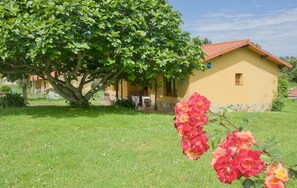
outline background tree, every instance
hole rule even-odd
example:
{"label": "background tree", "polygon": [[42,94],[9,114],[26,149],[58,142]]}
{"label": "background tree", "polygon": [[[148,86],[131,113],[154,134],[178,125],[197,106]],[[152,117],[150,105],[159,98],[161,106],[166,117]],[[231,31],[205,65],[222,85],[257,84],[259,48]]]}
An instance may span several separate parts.
{"label": "background tree", "polygon": [[212,42],[212,41],[205,37],[206,38],[200,38],[198,35],[197,37],[193,37],[193,39],[192,39],[195,44],[200,46],[206,44],[211,44]]}
{"label": "background tree", "polygon": [[12,73],[10,74],[4,74],[5,78],[9,81],[12,82],[19,81],[19,84],[18,84],[22,89],[22,95],[25,101],[28,99],[27,92],[28,88],[28,84],[29,76],[27,73]]}
{"label": "background tree", "polygon": [[0,72],[0,87],[3,83],[3,76]]}
{"label": "background tree", "polygon": [[212,44],[212,41],[205,37],[206,38],[202,39],[203,44]]}
{"label": "background tree", "polygon": [[253,43],[251,44],[253,44],[257,47],[261,49],[263,47],[258,43],[251,42]]}
{"label": "background tree", "polygon": [[[87,105],[93,94],[109,85],[123,72],[131,80],[140,75],[148,75],[152,77],[161,72],[167,77],[178,77],[182,79],[195,68],[199,68],[199,61],[202,57],[201,49],[192,43],[188,33],[183,32],[179,27],[182,23],[180,13],[173,10],[166,0],[155,1],[151,0],[119,0],[115,1],[105,0],[98,1],[92,0],[77,1],[51,0],[43,0],[35,1],[23,0],[13,1],[5,0],[0,3],[0,71],[7,73],[23,73],[36,74],[48,80],[58,94],[67,100],[78,105]],[[95,80],[100,80],[88,92],[82,93],[83,86]],[[78,87],[73,86],[73,79],[79,82]]]}
{"label": "background tree", "polygon": [[282,75],[288,79],[288,81],[293,82],[297,82],[297,57],[292,56],[290,57],[282,57],[280,58],[286,61],[292,65],[294,66],[290,69],[285,67],[281,69],[281,73],[284,74]]}

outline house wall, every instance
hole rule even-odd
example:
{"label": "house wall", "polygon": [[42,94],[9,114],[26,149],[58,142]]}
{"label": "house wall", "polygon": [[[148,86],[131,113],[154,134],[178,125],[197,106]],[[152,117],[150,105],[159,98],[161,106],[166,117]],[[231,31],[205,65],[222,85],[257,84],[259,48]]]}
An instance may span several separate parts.
{"label": "house wall", "polygon": [[52,87],[48,81],[40,79],[35,80],[31,79],[33,80],[30,80],[30,84],[31,86],[30,91],[33,93],[40,93],[44,94],[44,93],[48,92],[48,90],[52,88]]}
{"label": "house wall", "polygon": [[[31,92],[36,93],[47,93],[49,89],[51,89],[53,88],[51,84],[46,80],[41,79],[41,78],[35,75],[30,77],[31,87]],[[87,83],[89,84],[85,84],[82,91],[84,93],[88,92],[91,88],[92,87],[91,84],[93,83]],[[73,86],[78,87],[80,82],[81,77],[78,77],[78,80],[73,80],[72,82]],[[59,79],[63,80],[63,77],[61,76],[60,75]]]}
{"label": "house wall", "polygon": [[[190,85],[191,93],[196,92],[206,96],[212,103],[212,108],[216,111],[221,107],[232,105],[237,109],[243,111],[264,111],[269,110],[273,98],[276,94],[277,90],[278,73],[278,69],[277,65],[271,62],[246,48],[241,48],[211,60],[212,64],[212,69],[204,72],[198,71],[194,72],[195,76],[190,76],[191,83]],[[242,73],[242,85],[235,85],[235,73]]]}
{"label": "house wall", "polygon": [[[124,80],[118,82],[118,90],[119,98],[127,99],[132,95],[138,95],[138,87],[130,84],[130,83]],[[109,94],[112,98],[115,98],[116,94],[116,90],[114,86],[110,85],[109,87],[106,87],[104,92]]]}
{"label": "house wall", "polygon": [[189,88],[190,80],[188,77],[186,80],[182,81],[177,81],[177,97],[170,96],[166,96],[165,88],[165,84],[164,80],[163,75],[159,75],[157,79],[158,80],[157,95],[156,103],[158,111],[172,111],[175,105],[178,101],[185,100],[187,96],[190,96],[190,90]]}
{"label": "house wall", "polygon": [[[158,89],[159,97],[159,102],[172,103],[167,105],[173,107],[175,102],[188,99],[192,93],[197,92],[207,97],[211,102],[213,111],[218,111],[220,108],[232,105],[238,110],[243,111],[264,111],[269,110],[273,98],[277,92],[278,70],[277,65],[271,62],[246,48],[240,48],[209,61],[212,62],[212,69],[204,72],[200,71],[194,71],[194,76],[190,76],[189,81],[188,79],[189,84],[178,84],[178,97],[172,98],[169,101],[168,97],[162,96],[162,89]],[[242,73],[242,85],[235,85],[235,73]]]}
{"label": "house wall", "polygon": [[[87,93],[88,91],[92,89],[92,82],[88,83],[83,86],[82,93]],[[82,78],[80,75],[78,78],[77,76],[77,80],[75,80],[71,81],[71,84],[76,87],[79,87],[80,82]],[[59,76],[59,79],[64,80],[63,77],[64,76]]]}

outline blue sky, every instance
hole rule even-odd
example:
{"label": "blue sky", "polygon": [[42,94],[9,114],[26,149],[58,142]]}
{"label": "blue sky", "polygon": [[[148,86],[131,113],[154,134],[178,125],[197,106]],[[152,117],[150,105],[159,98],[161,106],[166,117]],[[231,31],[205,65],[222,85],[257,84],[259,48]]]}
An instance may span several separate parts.
{"label": "blue sky", "polygon": [[192,36],[208,37],[213,43],[250,38],[252,42],[260,44],[263,49],[277,56],[297,56],[297,0],[214,0],[168,0],[169,4],[173,6],[173,9],[180,11],[182,15],[182,19],[184,23],[182,27],[184,30],[190,32]]}

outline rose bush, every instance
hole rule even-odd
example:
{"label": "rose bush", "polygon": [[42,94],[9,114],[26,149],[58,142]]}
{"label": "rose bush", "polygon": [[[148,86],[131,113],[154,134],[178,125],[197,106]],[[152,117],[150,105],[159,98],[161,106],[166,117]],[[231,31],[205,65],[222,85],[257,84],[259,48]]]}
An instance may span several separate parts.
{"label": "rose bush", "polygon": [[[265,149],[260,150],[256,144],[256,140],[250,131],[244,131],[238,128],[227,120],[226,116],[220,116],[220,119],[226,119],[228,123],[233,127],[233,131],[221,122],[217,123],[226,128],[229,133],[225,138],[221,140],[217,147],[212,153],[212,159],[210,163],[216,172],[219,180],[224,183],[231,184],[234,180],[243,179],[243,187],[250,187],[257,184],[261,187],[270,188],[280,188],[285,187],[285,182],[289,180],[288,170],[282,166],[282,163],[278,161],[264,162],[261,157],[265,156],[272,157]],[[176,104],[175,109],[174,127],[177,129],[178,133],[181,137],[181,145],[184,154],[188,159],[195,160],[199,159],[210,147],[208,144],[209,136],[203,129],[204,125],[208,122],[208,117],[206,113],[208,112],[210,106],[210,102],[207,98],[196,93],[194,93],[188,101],[182,101]],[[261,173],[266,175],[265,179],[261,179],[260,175]],[[253,176],[259,179],[254,181],[252,181]],[[289,170],[293,171],[297,172],[292,169]]]}

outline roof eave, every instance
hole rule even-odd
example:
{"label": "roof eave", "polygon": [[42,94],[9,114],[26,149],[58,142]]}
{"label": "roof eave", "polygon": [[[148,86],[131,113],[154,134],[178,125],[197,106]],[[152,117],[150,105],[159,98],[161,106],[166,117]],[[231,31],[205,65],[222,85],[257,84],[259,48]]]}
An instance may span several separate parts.
{"label": "roof eave", "polygon": [[285,67],[292,68],[293,66],[289,63],[279,58],[264,50],[254,45],[253,43],[249,42],[249,48],[260,55],[261,56],[265,57],[269,60],[273,62],[278,65]]}

